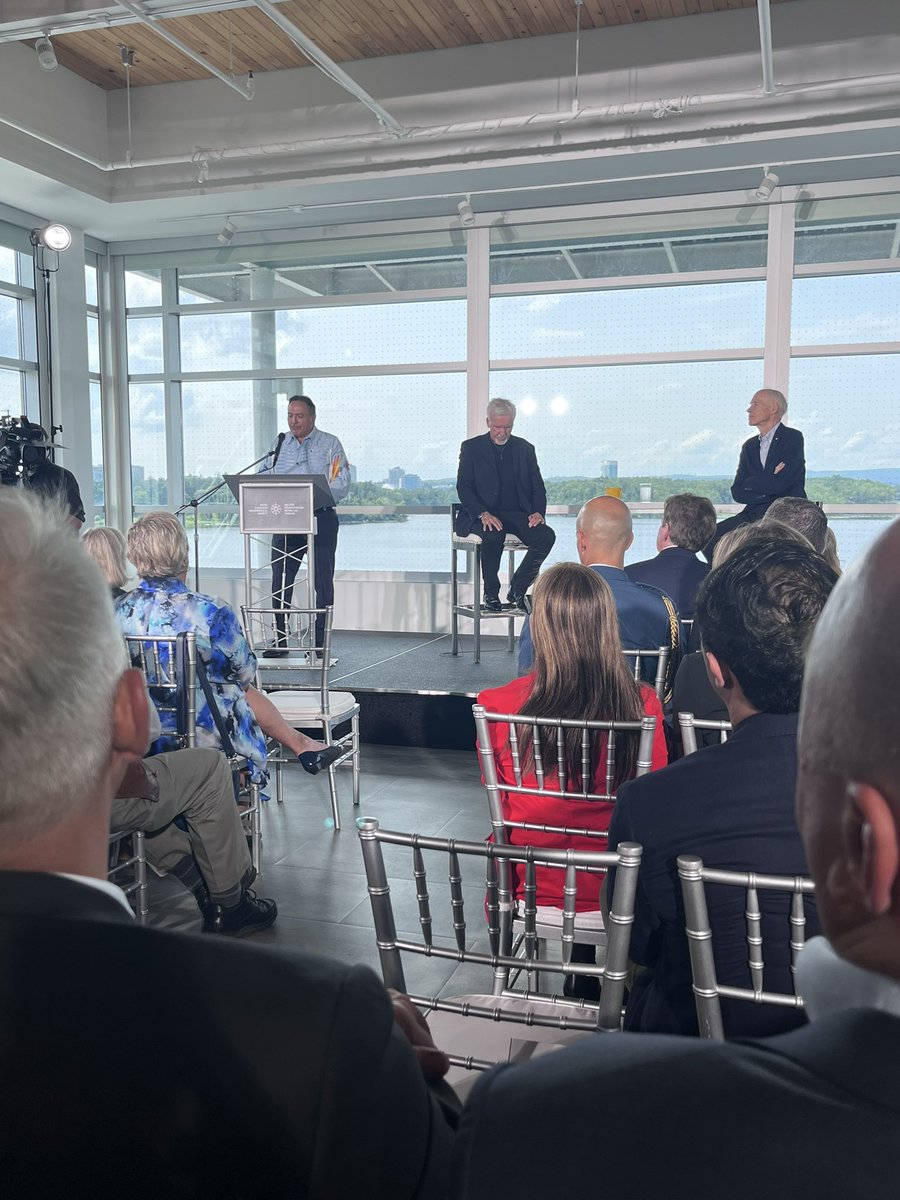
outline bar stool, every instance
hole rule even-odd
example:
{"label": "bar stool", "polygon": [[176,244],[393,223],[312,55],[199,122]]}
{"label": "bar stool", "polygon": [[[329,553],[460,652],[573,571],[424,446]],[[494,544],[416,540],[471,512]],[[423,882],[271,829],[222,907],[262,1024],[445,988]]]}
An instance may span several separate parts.
{"label": "bar stool", "polygon": [[[473,620],[474,650],[474,662],[479,664],[481,645],[481,622],[486,619],[506,621],[507,627],[507,649],[511,654],[515,648],[514,620],[522,614],[517,610],[493,613],[484,610],[482,604],[481,548],[483,539],[475,533],[460,537],[455,531],[455,523],[460,504],[453,504],[451,509],[451,654],[457,656],[459,652],[459,616]],[[459,603],[459,584],[458,557],[460,552],[473,556],[473,576],[474,598],[472,604],[468,605]],[[514,536],[508,533],[504,543],[504,552],[507,556],[508,579],[511,581],[515,572],[515,553],[527,551],[527,546]]]}

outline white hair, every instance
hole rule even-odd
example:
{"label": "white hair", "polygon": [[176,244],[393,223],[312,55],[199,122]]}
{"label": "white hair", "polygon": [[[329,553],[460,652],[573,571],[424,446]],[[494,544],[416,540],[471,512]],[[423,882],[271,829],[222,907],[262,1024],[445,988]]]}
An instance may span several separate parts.
{"label": "white hair", "polygon": [[127,664],[123,639],[114,617],[109,589],[97,565],[83,552],[61,505],[44,503],[22,490],[0,488],[0,696],[0,837],[26,837],[46,830],[85,804],[93,795],[108,759],[112,741],[112,706],[116,686]]}
{"label": "white hair", "polygon": [[507,399],[498,397],[490,400],[487,406],[487,415],[488,419],[496,413],[505,412],[511,415],[515,419],[517,410],[515,404],[511,401]]}

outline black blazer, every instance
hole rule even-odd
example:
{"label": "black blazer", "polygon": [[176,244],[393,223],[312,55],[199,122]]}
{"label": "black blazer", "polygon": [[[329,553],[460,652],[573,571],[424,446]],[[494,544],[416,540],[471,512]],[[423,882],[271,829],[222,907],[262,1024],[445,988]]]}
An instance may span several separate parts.
{"label": "black blazer", "polygon": [[[803,434],[798,430],[781,424],[776,431],[769,449],[765,467],[761,464],[758,435],[749,438],[742,446],[738,467],[731,490],[734,501],[746,505],[745,514],[755,519],[761,517],[775,499],[781,496],[797,496],[805,499],[805,466]],[[785,463],[784,469],[775,475],[775,469],[781,461]]]}
{"label": "black blazer", "polygon": [[680,618],[685,620],[694,618],[696,594],[700,584],[710,569],[709,564],[698,559],[693,551],[674,546],[659,552],[655,558],[625,566],[625,572],[633,582],[651,585],[666,593],[674,603]]}
{"label": "black blazer", "polygon": [[[797,715],[756,714],[741,722],[724,744],[707,747],[666,767],[621,785],[609,829],[609,845],[632,840],[643,846],[631,940],[630,958],[646,968],[636,979],[626,1007],[625,1028],[660,1033],[698,1034],[683,906],[676,864],[678,854],[698,854],[709,867],[808,876],[806,857],[794,817]],[[707,893],[718,979],[722,984],[750,987],[742,889],[710,886]],[[760,892],[766,987],[774,991],[791,992],[788,895]],[[722,999],[723,1022],[728,1037],[768,1036],[788,1029],[805,1019],[799,1010]],[[808,938],[820,932],[813,900],[806,902]],[[608,887],[612,889],[615,871],[610,870]]]}
{"label": "black blazer", "polygon": [[444,1196],[452,1133],[424,1082],[406,1039],[395,1029],[386,990],[369,969],[302,954],[137,926],[114,898],[78,882],[54,875],[0,872],[0,1174],[4,1195],[42,1200],[62,1196],[180,1198],[380,1197],[384,1199]]}
{"label": "black blazer", "polygon": [[[457,490],[461,505],[455,524],[457,535],[462,536],[481,531],[479,516],[484,511],[496,512],[500,496],[500,481],[489,433],[466,440],[461,444],[457,482]],[[546,492],[533,444],[512,435],[506,446],[511,458],[520,511],[529,515],[536,512],[546,516]]]}
{"label": "black blazer", "polygon": [[900,1054],[900,1019],[876,1010],[855,1009],[822,1018],[801,1029],[765,1041],[737,1043],[631,1034],[596,1035],[527,1063],[501,1066],[478,1080],[466,1105],[455,1150],[451,1193],[455,1200],[497,1200],[498,1163],[502,1162],[502,1194],[522,1200],[546,1200],[560,1194],[562,1177],[575,1181],[596,1179],[601,1196],[637,1200],[658,1196],[679,1200],[728,1194],[729,1200],[758,1200],[760,1195],[836,1200],[863,1194],[869,1200],[894,1200],[900,1175],[900,1076],[895,1065]]}

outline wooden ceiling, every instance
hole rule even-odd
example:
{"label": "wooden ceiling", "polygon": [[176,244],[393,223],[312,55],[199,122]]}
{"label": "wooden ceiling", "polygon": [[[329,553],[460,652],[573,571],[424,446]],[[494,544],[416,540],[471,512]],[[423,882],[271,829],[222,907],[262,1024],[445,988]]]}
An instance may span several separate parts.
{"label": "wooden ceiling", "polygon": [[[280,9],[333,60],[341,62],[573,32],[576,24],[574,0],[288,0]],[[134,51],[131,86],[149,85],[204,78],[206,72],[143,24],[137,23],[53,37],[59,64],[107,90],[126,86],[120,51],[122,44]],[[308,65],[308,60],[276,25],[254,6],[159,22],[220,70],[240,75]],[[700,14],[756,7],[756,0],[584,0],[581,12],[581,29],[598,29]]]}

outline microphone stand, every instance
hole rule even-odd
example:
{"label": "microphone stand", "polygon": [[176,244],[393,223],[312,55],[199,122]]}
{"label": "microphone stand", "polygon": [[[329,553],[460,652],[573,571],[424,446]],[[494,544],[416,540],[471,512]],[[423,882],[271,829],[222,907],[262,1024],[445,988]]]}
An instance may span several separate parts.
{"label": "microphone stand", "polygon": [[[200,593],[198,512],[199,506],[224,485],[224,479],[220,481],[206,491],[188,501],[176,510],[174,515],[179,515],[191,508],[193,509],[193,534],[195,591]],[[267,451],[264,455],[235,473],[242,474],[267,459],[271,452]]]}

